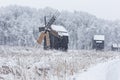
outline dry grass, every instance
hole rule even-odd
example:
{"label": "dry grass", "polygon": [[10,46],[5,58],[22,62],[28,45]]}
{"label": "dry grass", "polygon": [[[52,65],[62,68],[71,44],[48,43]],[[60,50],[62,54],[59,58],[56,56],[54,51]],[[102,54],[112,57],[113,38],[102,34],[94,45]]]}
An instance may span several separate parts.
{"label": "dry grass", "polygon": [[115,52],[105,52],[87,51],[82,50],[84,51],[71,50],[67,52],[55,51],[56,50],[50,51],[45,51],[41,49],[37,48],[31,48],[15,47],[11,47],[5,46],[7,47],[1,46],[0,49],[0,80],[68,80],[68,78],[78,72],[86,71],[89,67],[98,63],[106,61],[109,59],[113,59],[118,58],[120,57],[119,53]]}

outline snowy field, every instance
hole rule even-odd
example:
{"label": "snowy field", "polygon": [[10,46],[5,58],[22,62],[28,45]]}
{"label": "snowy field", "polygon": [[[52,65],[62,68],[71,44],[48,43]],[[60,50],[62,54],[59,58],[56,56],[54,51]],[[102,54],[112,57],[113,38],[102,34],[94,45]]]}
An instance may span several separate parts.
{"label": "snowy field", "polygon": [[[94,51],[80,50],[81,51],[75,50],[69,50],[68,52],[56,51],[55,50],[51,51],[44,51],[44,50],[39,48],[17,47],[0,46],[0,80],[120,80],[120,79],[117,75],[120,75],[120,73],[118,73],[114,72],[117,71],[119,70],[117,66],[116,68],[118,62],[118,66],[120,67],[119,61],[120,55],[118,52],[103,52],[97,51],[99,52]],[[112,73],[114,73],[117,74],[110,77],[104,77],[107,76],[112,75]],[[108,66],[112,66],[113,64],[113,68]],[[114,78],[117,76],[119,78]],[[115,68],[115,70],[116,71],[112,70]],[[102,78],[99,78],[100,77]]]}

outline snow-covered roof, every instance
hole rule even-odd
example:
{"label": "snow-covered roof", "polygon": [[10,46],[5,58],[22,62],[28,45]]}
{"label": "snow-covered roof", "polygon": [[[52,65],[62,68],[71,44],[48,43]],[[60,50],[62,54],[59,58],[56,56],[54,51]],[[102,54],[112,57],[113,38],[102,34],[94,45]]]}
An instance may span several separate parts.
{"label": "snow-covered roof", "polygon": [[69,35],[67,31],[63,26],[57,25],[51,25],[51,28],[56,31],[57,31],[60,36],[69,36]]}
{"label": "snow-covered roof", "polygon": [[114,47],[115,48],[120,48],[120,44],[115,43],[111,45]]}
{"label": "snow-covered roof", "polygon": [[66,32],[59,32],[57,33],[61,36],[68,36],[70,35]]}
{"label": "snow-covered roof", "polygon": [[59,32],[67,32],[67,31],[63,26],[57,25],[52,25],[51,28],[56,31]]}
{"label": "snow-covered roof", "polygon": [[94,40],[105,40],[105,36],[103,35],[94,35]]}
{"label": "snow-covered roof", "polygon": [[111,45],[114,47],[118,47],[118,45],[114,43],[114,44]]}

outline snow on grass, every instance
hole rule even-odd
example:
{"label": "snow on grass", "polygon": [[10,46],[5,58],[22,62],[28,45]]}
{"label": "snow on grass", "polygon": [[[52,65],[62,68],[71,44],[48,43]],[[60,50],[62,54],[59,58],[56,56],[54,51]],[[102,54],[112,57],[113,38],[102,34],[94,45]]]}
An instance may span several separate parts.
{"label": "snow on grass", "polygon": [[44,50],[39,48],[23,47],[14,47],[4,46],[0,46],[0,80],[37,80],[74,80],[69,76],[72,76],[76,74],[76,73],[80,73],[86,71],[87,71],[88,68],[98,63],[100,63],[110,60],[114,59],[120,56],[119,53],[115,52],[102,52],[79,50],[70,50],[67,52],[57,51],[53,50],[45,51]]}

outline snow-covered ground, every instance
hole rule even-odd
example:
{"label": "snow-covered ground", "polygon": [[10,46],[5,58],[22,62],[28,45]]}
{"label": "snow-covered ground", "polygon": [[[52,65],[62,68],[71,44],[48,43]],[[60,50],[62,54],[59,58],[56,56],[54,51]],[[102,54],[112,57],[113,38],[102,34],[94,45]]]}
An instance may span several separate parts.
{"label": "snow-covered ground", "polygon": [[86,72],[79,74],[75,75],[74,78],[76,80],[120,80],[120,60],[111,60],[113,61],[104,62],[106,63],[101,63],[94,67],[92,67]]}
{"label": "snow-covered ground", "polygon": [[[116,72],[112,72],[112,69],[114,69],[114,67],[117,72],[117,68],[115,68],[117,66],[117,62],[114,66],[111,60],[115,60],[119,58],[120,56],[120,54],[116,52],[103,52],[89,51],[79,50],[81,51],[75,50],[69,50],[68,52],[56,51],[54,50],[50,51],[45,51],[42,49],[38,48],[18,47],[0,46],[0,80],[88,80],[84,77],[88,77],[89,80],[115,80],[119,80],[118,78],[116,79],[114,77],[118,74]],[[116,75],[109,77],[108,77],[105,79],[105,76],[108,76],[113,74],[111,73],[115,73]],[[92,68],[93,65],[94,67],[97,63],[98,65],[97,66]],[[109,67],[107,66],[113,65],[113,67]],[[106,71],[106,67],[107,69],[107,73],[104,71]],[[111,62],[106,62],[110,60]],[[98,63],[100,63],[99,65]],[[90,72],[90,76],[89,74]],[[104,75],[105,73],[106,75]],[[112,79],[113,77],[114,79]],[[104,63],[105,62],[107,63]],[[99,78],[100,77],[102,78]]]}

